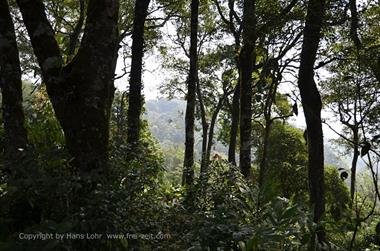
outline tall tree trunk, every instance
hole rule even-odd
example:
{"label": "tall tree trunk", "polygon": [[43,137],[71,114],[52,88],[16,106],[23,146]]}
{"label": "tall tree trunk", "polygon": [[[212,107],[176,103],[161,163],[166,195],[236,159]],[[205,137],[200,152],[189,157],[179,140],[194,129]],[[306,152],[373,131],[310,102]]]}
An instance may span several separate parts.
{"label": "tall tree trunk", "polygon": [[198,41],[197,37],[198,31],[198,20],[199,4],[199,0],[192,0],[191,5],[191,26],[190,59],[190,68],[188,80],[187,107],[186,105],[185,125],[186,129],[185,144],[184,168],[183,175],[183,184],[191,185],[193,183],[194,173],[193,167],[194,165],[194,116],[195,108],[196,86],[197,81],[198,77],[198,58],[197,47]]}
{"label": "tall tree trunk", "polygon": [[220,98],[216,107],[212,115],[211,121],[210,122],[210,126],[208,136],[208,141],[206,153],[206,166],[208,166],[211,154],[212,147],[214,143],[213,140],[214,136],[215,126],[217,121],[218,115],[223,106],[228,95],[226,92],[223,97]]}
{"label": "tall tree trunk", "polygon": [[[317,224],[321,219],[325,211],[324,166],[323,141],[323,135],[321,119],[321,113],[322,105],[321,98],[314,79],[314,65],[318,48],[325,9],[325,0],[309,0],[306,21],[304,31],[298,82],[307,126],[308,152],[308,167],[309,177],[310,199],[314,214],[313,219]],[[317,234],[319,242],[325,242],[325,234],[322,228]]]}
{"label": "tall tree trunk", "polygon": [[144,27],[147,15],[148,5],[149,7],[150,0],[140,0],[135,2],[135,8],[133,28],[132,39],[133,39],[132,46],[132,57],[130,79],[129,95],[128,118],[127,138],[130,149],[130,154],[135,153],[137,149],[139,140],[140,130],[140,117],[142,109],[143,102],[142,91],[142,63],[144,52]]}
{"label": "tall tree trunk", "polygon": [[[265,124],[263,142],[263,151],[260,163],[259,170],[259,191],[261,194],[266,178],[267,166],[270,143],[269,140],[273,119],[272,121],[272,107],[276,96],[278,84],[273,74],[271,83],[268,89],[267,97],[266,98],[264,108],[264,114]],[[258,81],[262,81],[265,83],[266,79],[270,76],[271,67],[268,63],[263,69],[261,73],[260,80]]]}
{"label": "tall tree trunk", "polygon": [[57,118],[61,125],[64,132],[67,148],[73,157],[73,164],[81,174],[96,173],[103,173],[107,171],[108,161],[109,117],[115,87],[113,82],[118,46],[118,13],[119,5],[117,0],[90,0],[88,4],[86,23],[83,38],[77,54],[68,65],[63,66],[62,56],[51,26],[45,14],[45,9],[42,1],[17,0],[36,56],[41,69],[44,81]]}
{"label": "tall tree trunk", "polygon": [[265,179],[267,168],[269,149],[269,139],[271,130],[272,122],[271,118],[269,117],[270,118],[266,118],[264,132],[263,150],[262,157],[260,162],[259,179],[259,191],[262,192],[262,188],[264,187]]}
{"label": "tall tree trunk", "polygon": [[239,119],[240,99],[240,84],[238,84],[235,88],[233,95],[231,117],[230,139],[229,141],[228,158],[228,162],[236,166],[236,152],[237,138],[239,126]]}
{"label": "tall tree trunk", "polygon": [[235,56],[234,56],[236,67],[238,71],[239,77],[239,84],[237,84],[234,90],[232,103],[231,116],[230,137],[229,141],[228,158],[228,162],[235,166],[236,166],[236,155],[237,137],[239,128],[240,112],[240,63],[239,54],[241,43],[241,31],[240,27],[235,27],[234,23],[237,21],[237,23],[241,23],[237,19],[237,14],[234,9],[235,4],[235,0],[228,0],[228,4],[229,12],[228,19],[224,15],[221,6],[219,5],[219,1],[214,1],[217,5],[217,9],[220,15],[222,20],[229,28],[229,32],[234,36],[235,44]]}
{"label": "tall tree trunk", "polygon": [[[360,153],[359,152],[359,144],[358,125],[360,125],[356,118],[357,101],[355,101],[354,111],[355,111],[354,121],[354,125],[350,126],[353,133],[354,150],[353,157],[351,165],[351,184],[350,189],[351,201],[351,205],[353,204],[355,193],[356,171],[358,158]],[[360,39],[358,31],[359,27],[359,17],[358,13],[356,0],[349,0],[349,8],[351,13],[350,32],[350,37],[353,42],[356,49],[357,57],[360,66],[362,60],[360,51],[362,48],[362,43]],[[380,82],[380,57],[377,57],[377,62],[370,62],[369,65],[377,81]],[[357,85],[356,93],[360,98],[360,86]]]}
{"label": "tall tree trunk", "polygon": [[[349,7],[351,15],[350,30],[350,36],[353,42],[356,49],[357,55],[359,61],[363,61],[363,59],[360,54],[360,50],[363,48],[362,43],[359,36],[358,29],[360,27],[359,20],[359,16],[357,8],[357,4],[356,0],[349,0]],[[378,53],[377,55],[373,57],[375,61],[365,62],[361,62],[369,65],[377,81],[380,82],[380,57]]]}
{"label": "tall tree trunk", "polygon": [[240,167],[243,174],[246,178],[250,178],[251,174],[251,140],[252,98],[252,73],[255,63],[256,54],[255,53],[256,29],[255,6],[255,0],[244,0],[243,15],[243,46],[240,55],[240,107]]}
{"label": "tall tree trunk", "polygon": [[200,168],[201,175],[206,172],[207,162],[207,151],[208,137],[208,133],[209,127],[207,122],[205,106],[204,105],[201,91],[199,81],[197,81],[197,94],[199,103],[199,107],[201,115],[202,131],[202,145],[201,164],[201,170]]}
{"label": "tall tree trunk", "polygon": [[349,0],[349,8],[351,13],[350,32],[351,39],[353,40],[355,46],[358,51],[358,53],[361,48],[361,43],[358,32],[359,24],[359,20],[357,8],[356,4],[356,0]]}
{"label": "tall tree trunk", "polygon": [[[27,146],[27,136],[24,124],[24,115],[22,103],[23,102],[22,91],[21,71],[19,57],[19,53],[16,41],[16,37],[14,27],[7,0],[2,0],[0,3],[0,84],[2,95],[2,107],[5,135],[5,158],[11,169],[12,163],[18,161],[21,153]],[[13,170],[6,170],[11,172]]]}
{"label": "tall tree trunk", "polygon": [[[15,167],[25,168],[20,161],[27,146],[27,134],[24,125],[24,120],[22,88],[21,71],[19,55],[14,27],[7,0],[0,0],[0,83],[2,95],[2,105],[5,136],[5,171],[13,177],[7,181],[9,186],[20,186],[20,179],[27,178]],[[32,206],[25,196],[12,196],[12,202],[10,206],[10,217],[13,222],[12,227],[14,231],[22,231],[25,227],[40,223],[41,217],[41,212],[38,206]]]}
{"label": "tall tree trunk", "polygon": [[355,192],[356,174],[356,170],[357,166],[358,158],[360,154],[359,149],[359,138],[358,129],[356,125],[353,129],[353,135],[354,151],[351,166],[351,182],[350,191],[351,201],[353,204]]}

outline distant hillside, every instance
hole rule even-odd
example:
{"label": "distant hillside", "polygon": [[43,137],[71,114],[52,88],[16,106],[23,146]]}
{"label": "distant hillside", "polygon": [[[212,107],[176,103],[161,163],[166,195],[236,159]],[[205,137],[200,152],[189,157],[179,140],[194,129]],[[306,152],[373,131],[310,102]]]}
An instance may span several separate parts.
{"label": "distant hillside", "polygon": [[325,142],[324,147],[324,152],[325,164],[332,165],[338,168],[344,168],[347,170],[349,169],[349,165],[348,165],[347,161],[346,161],[340,157],[338,155],[334,149],[329,145],[330,144]]}
{"label": "distant hillside", "polygon": [[[150,100],[146,101],[146,112],[145,116],[149,123],[152,133],[159,141],[163,147],[168,146],[184,147],[185,133],[185,119],[184,121],[186,105],[185,101],[179,100],[172,100],[161,99],[157,100]],[[344,161],[340,158],[338,156],[330,145],[328,139],[325,143],[325,163],[328,164],[348,169],[347,161]],[[201,132],[196,132],[196,148],[200,153],[201,149]],[[216,145],[216,151],[223,153],[227,155],[227,148],[220,143]]]}
{"label": "distant hillside", "polygon": [[149,123],[152,133],[159,141],[163,145],[171,143],[172,144],[184,144],[184,127],[185,122],[184,119],[184,112],[186,108],[186,104],[184,101],[176,100],[169,101],[169,100],[160,99],[158,100],[148,100],[146,103],[146,113],[145,115]]}

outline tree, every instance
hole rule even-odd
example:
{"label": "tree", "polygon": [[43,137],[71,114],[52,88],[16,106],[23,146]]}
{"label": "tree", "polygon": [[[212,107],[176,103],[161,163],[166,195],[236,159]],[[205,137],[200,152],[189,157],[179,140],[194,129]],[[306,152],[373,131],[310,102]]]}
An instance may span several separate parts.
{"label": "tree", "polygon": [[369,11],[367,11],[369,14],[367,20],[365,20],[365,23],[369,24],[368,30],[364,31],[368,34],[363,35],[363,39],[360,38],[359,27],[360,29],[360,19],[356,0],[349,0],[349,7],[351,14],[350,23],[349,25],[350,29],[349,33],[352,41],[356,50],[357,58],[359,62],[370,69],[373,73],[378,82],[380,82],[380,54],[378,49],[373,40],[378,37],[376,24],[371,24],[371,17],[372,13],[378,11],[377,8],[376,3],[367,2]]}
{"label": "tree", "polygon": [[142,72],[142,63],[144,52],[144,26],[147,15],[148,5],[149,7],[150,0],[143,0],[139,1],[136,1],[135,7],[132,38],[133,39],[132,46],[132,57],[130,77],[129,97],[128,118],[128,122],[127,135],[129,144],[131,149],[130,154],[136,153],[137,148],[139,139],[140,127],[140,117],[142,109],[143,100],[141,90],[142,92],[142,82],[141,78]]}
{"label": "tree", "polygon": [[[273,123],[277,120],[281,120],[285,121],[285,119],[293,115],[293,112],[289,109],[289,105],[285,97],[285,101],[283,96],[277,93],[277,91],[280,81],[278,73],[274,72],[271,75],[271,79],[269,85],[264,102],[263,112],[264,118],[264,123],[260,125],[262,125],[264,130],[263,141],[263,149],[262,153],[258,158],[260,159],[259,170],[259,186],[260,190],[264,186],[265,182],[269,158],[269,148],[271,143],[269,139]],[[273,112],[277,109],[277,116],[273,116]],[[278,107],[273,107],[276,105]]]}
{"label": "tree", "polygon": [[[262,191],[263,195],[271,192],[276,191],[271,197],[280,196],[287,198],[295,197],[296,201],[304,201],[307,194],[307,150],[302,136],[303,132],[299,129],[293,127],[286,123],[283,123],[279,121],[273,121],[268,135],[267,142],[261,142],[258,146],[258,155],[262,157],[265,146],[267,153],[267,160],[266,181],[263,185]],[[264,138],[268,130],[264,129],[262,133]],[[263,159],[257,158],[258,165]],[[273,198],[264,198],[265,201]]]}
{"label": "tree", "polygon": [[[235,54],[234,59],[239,75],[240,73],[240,68],[239,53],[238,53],[241,49],[241,37],[242,33],[241,24],[241,20],[236,11],[235,10],[235,0],[228,0],[228,19],[223,12],[222,7],[218,0],[215,0],[216,7],[221,18],[228,31],[233,35],[234,41],[234,46]],[[231,164],[236,165],[236,154],[237,138],[239,129],[240,111],[240,90],[241,86],[240,83],[235,86],[233,94],[231,110],[231,123],[230,128],[229,139],[228,160]],[[240,75],[239,78],[240,81]]]}
{"label": "tree", "polygon": [[[321,115],[322,104],[320,95],[314,80],[314,66],[320,38],[325,8],[325,0],[310,0],[308,4],[306,20],[303,36],[303,42],[301,54],[301,59],[299,71],[298,85],[300,90],[301,97],[307,128],[308,156],[308,166],[310,195],[310,199],[313,210],[313,219],[317,224],[321,219],[325,211],[324,169],[323,138]],[[319,230],[317,234],[319,242],[325,242],[325,235],[323,230]],[[311,244],[314,245],[314,239]]]}
{"label": "tree", "polygon": [[250,177],[251,163],[251,135],[252,121],[251,123],[252,115],[252,94],[253,90],[252,85],[252,74],[256,59],[255,47],[256,37],[256,27],[255,0],[245,0],[243,3],[243,18],[242,22],[243,38],[243,45],[239,56],[240,68],[240,141],[240,167],[243,174],[247,179]]}
{"label": "tree", "polygon": [[[277,42],[277,48],[273,49],[273,51],[265,51],[264,56],[263,65],[256,85],[257,87],[255,114],[259,117],[256,121],[264,128],[263,143],[263,148],[262,155],[257,157],[260,159],[259,172],[259,189],[264,185],[268,160],[269,137],[272,125],[275,120],[286,119],[294,115],[298,115],[297,101],[291,107],[288,102],[287,97],[291,97],[290,94],[285,95],[281,95],[278,91],[280,84],[282,84],[282,79],[289,67],[297,60],[297,56],[295,54],[292,59],[287,59],[286,56],[289,51],[297,45],[302,33],[298,31],[297,25],[294,30],[288,29],[284,31],[277,31],[279,37],[271,38],[274,40],[268,39],[268,44]],[[282,33],[284,32],[288,33],[292,32],[293,36],[289,39]],[[263,122],[259,121],[262,116],[263,118]]]}
{"label": "tree", "polygon": [[64,65],[60,49],[56,40],[50,23],[45,13],[45,7],[41,0],[32,1],[18,0],[17,3],[19,7],[32,44],[33,49],[41,69],[44,82],[58,120],[61,125],[65,135],[67,149],[73,157],[73,164],[81,174],[92,172],[106,172],[108,159],[109,117],[114,90],[113,79],[117,59],[118,41],[118,12],[119,8],[118,1],[114,0],[89,1],[86,13],[86,22],[83,37],[77,53],[70,62]]}
{"label": "tree", "polygon": [[[22,88],[21,71],[18,46],[17,47],[16,36],[13,21],[10,12],[8,0],[0,1],[0,84],[2,96],[2,119],[4,123],[5,138],[4,142],[5,154],[4,170],[7,174],[15,179],[8,178],[10,186],[15,186],[22,176],[24,169],[17,170],[17,165],[21,167],[20,162],[27,147],[27,133],[24,126],[25,118],[23,108],[23,101]],[[14,221],[13,228],[17,230],[37,222],[40,220],[40,212],[36,213],[25,198],[20,198],[13,200],[13,205],[10,205],[11,215]]]}
{"label": "tree", "polygon": [[[264,50],[267,48],[261,48],[269,44],[271,40],[280,39],[285,37],[280,29],[285,27],[288,22],[298,18],[292,11],[298,2],[297,0],[293,0],[288,3],[278,1],[266,2],[256,1],[257,9],[255,11],[259,21],[256,25],[257,40],[261,42],[256,45],[256,51]],[[239,55],[241,51],[242,30],[241,5],[239,1],[232,0],[224,1],[214,0],[218,12],[223,23],[223,27],[234,39],[235,58],[236,67],[240,75],[241,74]],[[235,156],[236,152],[237,140],[236,140],[239,130],[240,89],[240,85],[236,85],[232,100],[230,107],[230,121],[231,119],[228,145],[229,147],[228,156],[229,163],[236,164]],[[260,72],[263,66],[264,62],[256,62],[257,64],[254,68],[255,72]],[[265,55],[255,55],[259,58]],[[288,47],[293,49],[294,45]],[[286,51],[281,53],[279,54],[286,54]],[[281,56],[275,59],[279,60]]]}
{"label": "tree", "polygon": [[377,119],[373,119],[378,115],[375,115],[378,109],[377,101],[379,97],[377,89],[378,84],[371,70],[363,68],[359,66],[355,56],[343,52],[339,53],[341,59],[328,68],[331,73],[331,77],[323,83],[323,91],[325,99],[333,112],[344,127],[341,135],[344,136],[344,141],[342,144],[350,151],[352,151],[351,172],[351,184],[350,189],[351,201],[354,202],[355,192],[356,175],[357,163],[360,156],[360,148],[365,145],[364,134],[370,135],[370,129],[373,125],[378,123]]}
{"label": "tree", "polygon": [[212,148],[214,144],[214,134],[217,126],[219,114],[222,109],[225,105],[226,101],[233,92],[233,85],[236,84],[236,73],[233,69],[233,64],[230,59],[231,53],[230,46],[225,48],[219,48],[212,52],[201,54],[200,59],[200,64],[199,69],[200,73],[199,83],[197,86],[197,94],[202,125],[202,149],[201,170],[201,174],[207,175]]}
{"label": "tree", "polygon": [[191,5],[191,16],[190,53],[189,51],[190,59],[190,68],[187,83],[187,94],[186,98],[187,102],[185,120],[186,133],[185,138],[185,152],[184,159],[183,184],[191,185],[193,182],[194,172],[193,168],[194,164],[194,121],[195,119],[194,114],[195,112],[196,86],[198,79],[198,50],[197,52],[198,44],[198,20],[199,4],[199,0],[192,0]]}
{"label": "tree", "polygon": [[[27,136],[24,124],[24,113],[22,103],[23,102],[22,91],[21,70],[19,57],[19,53],[17,45],[15,31],[8,4],[6,0],[0,2],[0,84],[2,95],[2,105],[5,134],[5,154],[6,160],[13,162],[19,160],[21,152],[27,148]],[[11,172],[13,170],[6,170]]]}
{"label": "tree", "polygon": [[[225,45],[224,41],[220,39],[224,34],[223,30],[219,27],[219,22],[218,15],[213,10],[213,5],[209,6],[208,1],[201,1],[199,6],[198,23],[198,43],[197,47],[198,59],[198,80],[196,86],[195,119],[200,121],[202,135],[201,140],[201,174],[206,174],[213,144],[214,144],[214,134],[218,124],[218,115],[228,97],[231,93],[230,88],[231,84],[236,82],[233,76],[236,72],[229,69],[231,64],[233,53],[231,46]],[[164,57],[164,67],[173,71],[169,83],[165,84],[161,90],[166,94],[169,94],[169,98],[173,98],[174,94],[186,94],[185,85],[189,82],[182,77],[188,75],[188,59],[190,59],[186,38],[190,35],[188,30],[185,25],[189,20],[188,16],[189,8],[181,8],[175,22],[171,23],[176,26],[175,37],[171,39],[173,44],[168,51],[163,45],[160,49]],[[195,127],[196,132],[198,127]]]}

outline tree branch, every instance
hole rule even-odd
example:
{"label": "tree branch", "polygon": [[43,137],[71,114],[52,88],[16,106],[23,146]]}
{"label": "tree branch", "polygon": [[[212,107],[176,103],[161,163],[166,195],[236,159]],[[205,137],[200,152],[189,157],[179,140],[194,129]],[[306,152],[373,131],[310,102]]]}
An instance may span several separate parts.
{"label": "tree branch", "polygon": [[40,0],[31,1],[27,0],[16,0],[19,7],[32,44],[33,49],[36,56],[45,81],[49,90],[50,79],[59,76],[63,62],[60,50],[54,36],[54,32],[46,16],[43,2]]}
{"label": "tree branch", "polygon": [[82,30],[83,24],[84,24],[85,14],[85,7],[84,0],[79,0],[80,8],[79,14],[79,18],[77,23],[74,28],[72,34],[69,35],[70,39],[68,52],[68,56],[70,57],[75,54],[75,50],[79,41],[79,36]]}

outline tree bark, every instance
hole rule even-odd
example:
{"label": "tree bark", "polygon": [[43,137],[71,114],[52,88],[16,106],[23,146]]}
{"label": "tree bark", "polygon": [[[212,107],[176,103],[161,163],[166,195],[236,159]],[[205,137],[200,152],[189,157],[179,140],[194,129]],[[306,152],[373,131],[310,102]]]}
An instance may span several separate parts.
{"label": "tree bark", "polygon": [[[24,125],[24,113],[22,103],[23,102],[21,72],[18,47],[17,48],[16,37],[14,27],[7,0],[2,0],[0,3],[0,84],[2,95],[2,107],[5,135],[5,159],[12,168],[11,163],[18,161],[21,155],[21,152],[27,147],[27,134]],[[12,172],[12,170],[8,170],[7,171]]]}
{"label": "tree bark", "polygon": [[202,131],[202,141],[201,166],[201,170],[200,168],[201,175],[206,172],[207,162],[207,157],[208,133],[209,127],[206,116],[206,110],[203,101],[203,99],[200,86],[199,81],[197,81],[197,94],[199,103],[199,107],[201,115]]}
{"label": "tree bark", "polygon": [[197,81],[198,77],[198,57],[197,48],[198,40],[197,36],[198,32],[198,20],[199,4],[199,0],[192,0],[191,5],[191,26],[190,59],[190,68],[188,80],[188,85],[187,102],[185,120],[186,133],[185,138],[185,154],[184,159],[183,184],[191,185],[193,183],[194,173],[194,168],[193,170],[194,162],[194,114],[195,108],[196,86]]}
{"label": "tree bark", "polygon": [[[210,126],[208,134],[208,141],[206,153],[206,167],[208,166],[210,159],[212,147],[214,143],[213,140],[214,136],[215,126],[217,121],[218,115],[223,106],[228,95],[226,92],[223,97],[220,98],[216,107],[212,115],[211,121],[210,122]],[[208,171],[207,169],[206,172]]]}
{"label": "tree bark", "polygon": [[362,46],[361,47],[361,42],[358,34],[359,22],[358,12],[357,11],[356,0],[349,0],[349,8],[351,13],[350,32],[351,39],[352,39],[357,50],[360,50]]}
{"label": "tree bark", "polygon": [[[358,30],[360,25],[359,22],[359,15],[358,13],[356,0],[349,0],[349,8],[351,13],[350,32],[350,36],[353,42],[356,49],[357,55],[359,61],[363,61],[363,60],[360,54],[360,49],[361,51],[363,47],[359,35]],[[374,57],[374,61],[367,62],[367,61],[363,62],[364,64],[368,64],[370,67],[377,81],[380,82],[380,59],[379,55],[378,55]]]}
{"label": "tree bark", "polygon": [[353,204],[354,200],[355,191],[356,175],[356,170],[357,166],[358,158],[360,154],[359,149],[359,139],[358,128],[356,127],[353,128],[353,136],[354,150],[353,157],[351,165],[351,182],[350,191],[351,201]]}
{"label": "tree bark", "polygon": [[241,27],[235,27],[234,22],[236,21],[240,24],[240,20],[234,9],[235,4],[235,0],[228,0],[228,4],[229,12],[228,19],[224,15],[221,7],[219,1],[215,1],[217,8],[222,20],[229,28],[229,32],[234,36],[235,44],[235,57],[234,57],[239,76],[239,82],[236,86],[234,90],[232,103],[231,118],[230,137],[229,141],[228,158],[228,162],[235,166],[236,166],[236,153],[237,139],[239,127],[240,114],[240,65],[239,54],[241,42]]}
{"label": "tree bark", "polygon": [[261,194],[266,179],[266,175],[268,162],[268,157],[270,144],[269,139],[271,131],[271,127],[274,120],[272,117],[272,107],[275,101],[278,85],[279,83],[274,75],[271,76],[272,67],[269,63],[263,67],[259,81],[266,81],[265,79],[270,76],[272,77],[272,81],[270,84],[265,102],[264,109],[264,114],[265,124],[263,142],[263,151],[260,163],[259,170],[259,190]]}
{"label": "tree bark", "polygon": [[68,51],[67,55],[70,60],[75,53],[75,51],[79,42],[79,38],[82,31],[83,26],[85,19],[85,4],[84,0],[79,0],[79,17],[77,22],[73,30],[72,34],[70,34],[70,38],[68,46]]}
{"label": "tree bark", "polygon": [[265,118],[265,122],[264,135],[263,140],[264,138],[263,145],[263,150],[262,157],[260,162],[259,179],[259,190],[261,193],[263,188],[266,179],[265,179],[267,168],[269,150],[270,144],[269,139],[271,130],[272,122],[271,118]]}
{"label": "tree bark", "polygon": [[[13,179],[8,180],[9,186],[19,186],[19,180],[25,178],[22,171],[18,171],[19,168],[25,169],[21,161],[24,155],[23,151],[27,150],[27,133],[24,125],[25,117],[24,119],[21,71],[19,56],[19,51],[17,45],[14,27],[7,0],[0,0],[0,83],[2,95],[2,105],[5,136],[5,161],[4,166],[7,173],[11,175]],[[10,217],[13,222],[11,226],[14,231],[20,231],[31,225],[40,223],[41,219],[41,213],[38,206],[32,206],[24,196],[13,198],[10,207]]]}
{"label": "tree bark", "polygon": [[84,174],[93,173],[103,173],[107,171],[108,161],[109,117],[114,91],[113,81],[118,47],[118,13],[119,5],[117,0],[90,0],[88,4],[86,23],[83,38],[77,54],[68,65],[63,66],[62,56],[51,26],[45,14],[45,9],[41,0],[30,1],[26,0],[17,0],[26,27],[46,85],[48,94],[53,106],[57,118],[64,132],[67,149],[73,157],[72,163],[79,173]]}
{"label": "tree bark", "polygon": [[251,139],[252,97],[252,72],[254,68],[255,62],[256,23],[255,12],[255,0],[245,0],[243,10],[243,46],[240,55],[240,107],[240,167],[243,174],[247,179],[251,176]]}
{"label": "tree bark", "polygon": [[[308,4],[307,14],[304,32],[298,83],[302,101],[307,128],[309,185],[310,191],[310,199],[314,214],[313,219],[317,224],[321,219],[325,211],[324,166],[323,141],[323,135],[321,119],[321,113],[322,105],[321,98],[314,79],[314,65],[321,35],[322,23],[325,10],[325,0],[310,0]],[[318,242],[325,242],[325,234],[322,228],[317,232]]]}
{"label": "tree bark", "polygon": [[134,154],[139,151],[137,151],[140,134],[140,117],[142,109],[143,102],[142,91],[142,63],[144,52],[144,28],[147,15],[148,5],[149,7],[150,0],[140,0],[136,1],[135,8],[133,28],[132,39],[133,39],[132,46],[132,57],[130,79],[129,95],[128,118],[127,138],[130,149],[130,154]]}
{"label": "tree bark", "polygon": [[230,137],[228,153],[228,162],[236,166],[236,152],[237,138],[239,126],[239,119],[240,99],[240,84],[238,84],[235,88],[233,96],[232,104],[231,119]]}

